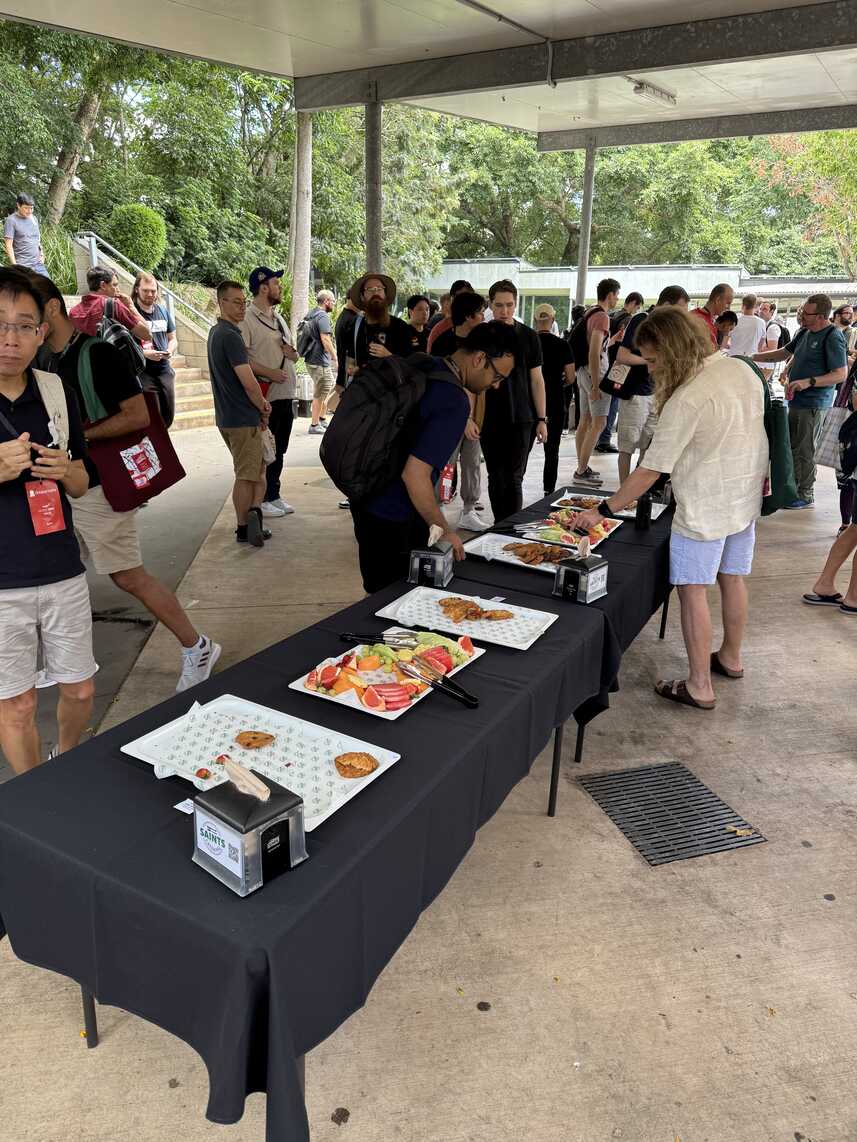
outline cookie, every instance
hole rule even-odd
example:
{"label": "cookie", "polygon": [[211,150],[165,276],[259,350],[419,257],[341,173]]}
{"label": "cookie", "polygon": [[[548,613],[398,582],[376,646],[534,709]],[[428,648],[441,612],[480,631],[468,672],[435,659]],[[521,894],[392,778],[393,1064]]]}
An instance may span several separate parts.
{"label": "cookie", "polygon": [[237,734],[235,740],[238,745],[246,749],[259,749],[271,744],[275,740],[275,736],[271,734],[259,731],[242,731]]}
{"label": "cookie", "polygon": [[338,773],[345,778],[359,778],[366,777],[379,767],[379,762],[370,754],[363,752],[350,752],[337,756],[334,760]]}

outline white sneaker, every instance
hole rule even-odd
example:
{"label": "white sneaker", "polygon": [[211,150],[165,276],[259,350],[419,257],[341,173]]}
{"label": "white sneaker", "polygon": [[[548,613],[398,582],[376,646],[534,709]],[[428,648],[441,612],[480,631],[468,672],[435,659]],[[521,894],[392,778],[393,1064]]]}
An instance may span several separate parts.
{"label": "white sneaker", "polygon": [[262,516],[267,518],[278,517],[282,517],[288,513],[278,505],[278,501],[266,501],[261,504],[261,508]]}
{"label": "white sneaker", "polygon": [[320,423],[315,425],[311,425],[308,430],[308,434],[313,435],[317,435],[324,434],[325,428]]}
{"label": "white sneaker", "polygon": [[[281,498],[277,498],[276,500],[270,502],[271,505],[279,509],[280,509],[280,514],[285,515],[294,513],[295,510],[293,506],[288,503]],[[264,513],[264,504],[263,506],[263,515]]]}
{"label": "white sneaker", "polygon": [[176,692],[182,692],[208,679],[222,652],[221,646],[202,635],[201,644],[182,651],[182,672],[176,688]]}
{"label": "white sneaker", "polygon": [[484,531],[489,525],[479,516],[475,510],[471,510],[462,514],[459,521],[458,526],[466,530],[473,531]]}

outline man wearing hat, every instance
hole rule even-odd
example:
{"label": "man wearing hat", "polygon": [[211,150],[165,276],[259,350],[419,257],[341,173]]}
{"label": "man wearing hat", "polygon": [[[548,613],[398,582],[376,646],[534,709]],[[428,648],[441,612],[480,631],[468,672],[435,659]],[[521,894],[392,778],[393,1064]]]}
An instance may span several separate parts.
{"label": "man wearing hat", "polygon": [[16,198],[16,211],[6,218],[4,228],[4,243],[8,259],[11,265],[18,265],[32,270],[40,275],[49,276],[45,266],[39,224],[34,214],[34,203],[32,197],[25,193],[19,193]]}
{"label": "man wearing hat", "polygon": [[252,299],[239,326],[249,357],[250,366],[271,406],[268,426],[274,437],[276,449],[275,459],[266,467],[266,486],[260,512],[267,518],[282,517],[293,512],[293,507],[281,498],[280,485],[284,461],[293,425],[293,403],[297,390],[297,379],[295,365],[298,355],[293,345],[291,333],[278,308],[281,300],[281,280],[285,270],[275,271],[264,265],[254,269],[249,277],[249,287]]}
{"label": "man wearing hat", "polygon": [[419,350],[418,341],[415,330],[403,320],[391,315],[389,311],[395,301],[397,291],[395,282],[387,274],[367,273],[357,280],[350,289],[349,296],[353,303],[363,314],[355,321],[354,350],[355,368],[365,367],[371,360],[389,356],[407,357]]}
{"label": "man wearing hat", "polygon": [[546,495],[555,490],[557,478],[559,450],[563,426],[566,420],[564,389],[574,383],[575,371],[571,349],[567,341],[551,332],[556,316],[554,308],[549,303],[542,303],[536,307],[534,315],[535,324],[542,350],[542,371],[545,385],[547,422],[547,438],[544,444],[543,488]]}

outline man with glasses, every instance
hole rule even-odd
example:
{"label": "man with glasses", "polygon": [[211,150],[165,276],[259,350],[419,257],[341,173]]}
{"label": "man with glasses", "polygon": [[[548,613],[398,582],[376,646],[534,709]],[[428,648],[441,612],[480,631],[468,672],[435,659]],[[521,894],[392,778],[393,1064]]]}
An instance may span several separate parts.
{"label": "man with glasses", "polygon": [[209,371],[214,399],[216,425],[232,456],[234,472],[233,502],[236,514],[236,542],[261,548],[272,533],[263,527],[261,506],[266,490],[263,436],[272,406],[263,394],[252,368],[240,328],[246,314],[246,299],[242,286],[237,281],[225,280],[217,286],[216,295],[220,313],[219,319],[209,332],[207,352]]}
{"label": "man with glasses", "polygon": [[96,666],[93,655],[90,599],[68,499],[84,496],[88,486],[83,431],[74,394],[54,377],[48,379],[64,396],[65,409],[50,411],[46,406],[31,365],[45,336],[44,303],[29,278],[17,269],[0,270],[0,746],[13,771],[21,773],[40,764],[40,744],[36,724],[38,656],[41,647],[45,678],[59,687],[57,714],[60,752],[76,746],[91,716]]}
{"label": "man with glasses", "polygon": [[467,393],[476,395],[507,383],[514,368],[516,343],[513,331],[498,322],[480,323],[445,360],[422,357],[434,374],[427,376],[425,392],[407,424],[408,452],[401,474],[386,488],[351,507],[364,587],[369,594],[407,576],[411,550],[426,546],[430,528],[437,525],[459,559],[465,558],[462,541],[446,520],[437,501],[435,486],[441,471],[460,442],[470,411]]}
{"label": "man with glasses", "polygon": [[803,330],[783,348],[754,354],[753,360],[762,364],[791,359],[786,397],[790,401],[789,418],[790,436],[798,498],[786,507],[797,510],[814,507],[815,451],[826,413],[833,403],[836,386],[846,379],[847,371],[847,349],[841,331],[829,322],[833,302],[828,295],[819,293],[808,297],[802,308]]}
{"label": "man with glasses", "polygon": [[397,287],[393,279],[384,274],[366,273],[352,285],[348,296],[362,315],[355,322],[354,347],[349,355],[354,357],[355,365],[352,372],[364,367],[372,360],[391,356],[408,357],[418,350],[415,333],[410,325],[389,313],[396,299]]}

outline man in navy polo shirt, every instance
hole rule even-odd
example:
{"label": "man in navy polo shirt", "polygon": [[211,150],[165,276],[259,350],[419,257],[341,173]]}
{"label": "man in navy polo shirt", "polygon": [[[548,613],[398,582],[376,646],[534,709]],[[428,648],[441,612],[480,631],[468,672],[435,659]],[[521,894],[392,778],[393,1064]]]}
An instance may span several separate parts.
{"label": "man in navy polo shirt", "polygon": [[[31,365],[45,334],[43,302],[24,272],[8,268],[0,272],[0,746],[16,774],[40,763],[40,744],[35,722],[38,655],[41,645],[46,679],[59,685],[58,719],[60,752],[76,746],[91,716],[96,666],[93,655],[90,599],[67,498],[84,496],[89,480],[83,462],[85,444],[76,398],[64,385],[65,407],[52,417],[44,403]],[[66,449],[51,446],[63,442]]]}
{"label": "man in navy polo shirt", "polygon": [[456,559],[464,559],[462,540],[449,526],[436,499],[435,487],[441,471],[457,447],[471,411],[467,393],[478,394],[506,383],[515,366],[516,341],[514,331],[497,321],[478,325],[462,342],[459,348],[444,360],[422,356],[411,359],[408,364],[448,376],[448,380],[428,378],[425,393],[402,432],[407,433],[407,458],[400,476],[385,489],[357,505],[351,505],[364,587],[369,594],[407,575],[410,551],[426,545],[431,526],[438,526],[455,551]]}

